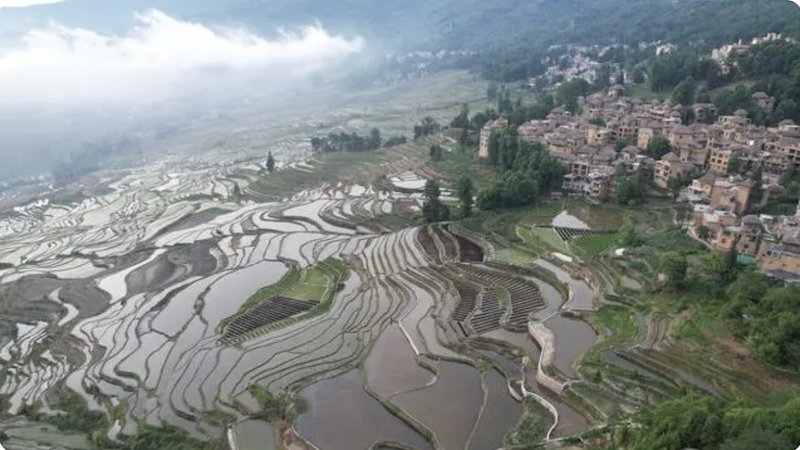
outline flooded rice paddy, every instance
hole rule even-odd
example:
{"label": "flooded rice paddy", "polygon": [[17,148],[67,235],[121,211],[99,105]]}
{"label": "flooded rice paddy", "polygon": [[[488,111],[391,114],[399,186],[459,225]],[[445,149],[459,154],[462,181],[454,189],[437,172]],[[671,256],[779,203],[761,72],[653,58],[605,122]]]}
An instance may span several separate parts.
{"label": "flooded rice paddy", "polygon": [[236,424],[231,432],[235,433],[235,439],[238,450],[276,450],[275,439],[275,433],[273,425],[271,423],[259,420],[246,420]]}
{"label": "flooded rice paddy", "polygon": [[362,386],[363,380],[358,370],[352,370],[343,375],[316,383],[300,392],[309,401],[309,410],[299,417],[296,428],[301,435],[317,447],[333,450],[356,450],[367,449],[377,442],[387,440],[397,442],[422,450],[433,449],[433,445],[414,429],[388,411],[380,402],[366,394]]}
{"label": "flooded rice paddy", "polygon": [[465,448],[467,442],[477,421],[484,397],[480,374],[477,369],[465,364],[442,361],[438,365],[439,376],[434,384],[427,388],[391,397],[391,402],[419,420],[424,425],[435,432],[443,448]]}
{"label": "flooded rice paddy", "polygon": [[554,364],[559,371],[565,375],[571,378],[575,377],[574,363],[578,360],[579,356],[586,352],[594,343],[597,337],[595,332],[589,324],[583,321],[568,318],[558,315],[546,320],[545,325],[552,330],[555,338],[556,355]]}
{"label": "flooded rice paddy", "polygon": [[[380,235],[358,227],[393,211],[401,202],[418,202],[419,194],[380,193],[371,186],[331,184],[276,202],[232,201],[234,183],[226,171],[190,171],[125,174],[103,195],[65,207],[56,219],[40,220],[38,213],[10,226],[23,230],[10,248],[0,247],[0,261],[12,265],[0,275],[14,283],[32,271],[49,272],[58,283],[43,292],[57,315],[17,326],[16,339],[3,342],[0,357],[11,370],[3,380],[2,393],[10,393],[13,412],[44,399],[60,385],[83,397],[92,411],[127,400],[128,409],[110,435],[133,433],[142,424],[177,426],[202,439],[221,438],[226,431],[205,421],[203,413],[218,410],[245,419],[245,413],[230,408],[235,402],[254,413],[260,407],[247,388],[256,383],[272,391],[300,388],[310,407],[296,422],[297,433],[322,450],[354,450],[392,442],[423,450],[432,449],[434,444],[398,416],[406,416],[434,434],[444,449],[494,450],[502,446],[504,435],[518,423],[523,407],[510,394],[506,374],[516,382],[524,375],[517,361],[492,350],[481,351],[499,369],[481,373],[471,359],[455,351],[476,332],[456,327],[450,318],[460,299],[454,289],[454,278],[477,262],[464,258],[459,249],[470,241],[445,229],[410,228]],[[556,334],[556,368],[569,377],[576,359],[595,341],[589,325],[556,315],[564,300],[553,286],[538,282],[545,303],[531,309]],[[251,314],[244,305],[258,292],[268,292],[269,298],[293,292],[309,303],[304,314],[287,314],[274,321],[259,322],[235,343],[220,340],[231,318]],[[244,419],[232,428],[239,450],[269,449],[275,438],[272,424]],[[515,329],[505,324],[483,336],[519,348],[533,363],[539,359],[539,348],[524,331],[526,315]],[[569,285],[574,294],[566,308],[592,308],[592,289],[543,259],[537,263]],[[556,395],[550,398],[563,417],[557,430],[567,433],[587,426]],[[41,340],[57,329],[71,341],[47,354],[37,354]],[[409,191],[425,184],[423,177],[407,172],[394,181]],[[564,213],[557,218],[561,226],[588,227],[590,223]],[[91,255],[99,266],[91,270],[63,255]],[[346,267],[341,282],[325,284],[334,279],[323,262]],[[304,270],[299,280],[287,281],[292,267],[317,269]],[[115,225],[122,213],[130,223],[124,230]],[[73,236],[63,237],[64,227],[77,227]],[[20,263],[25,256],[40,258],[24,266]],[[311,170],[299,163],[284,170]],[[424,249],[420,232],[430,234]],[[205,220],[190,220],[197,211]],[[88,294],[70,297],[70,291]]]}

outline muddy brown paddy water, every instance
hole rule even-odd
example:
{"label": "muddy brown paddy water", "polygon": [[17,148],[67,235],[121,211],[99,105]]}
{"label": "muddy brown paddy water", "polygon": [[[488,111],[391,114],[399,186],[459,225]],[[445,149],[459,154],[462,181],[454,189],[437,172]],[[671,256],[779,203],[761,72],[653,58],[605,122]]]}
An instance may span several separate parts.
{"label": "muddy brown paddy water", "polygon": [[572,379],[576,375],[573,366],[576,360],[593,345],[597,337],[593,329],[588,323],[578,320],[566,318],[557,314],[545,322],[546,326],[553,331],[555,338],[556,357],[554,364],[559,371]]}
{"label": "muddy brown paddy water", "polygon": [[434,380],[434,374],[418,365],[415,359],[413,350],[397,324],[386,329],[376,342],[365,364],[367,379],[370,388],[379,396],[386,397],[402,392],[424,387]]}
{"label": "muddy brown paddy water", "polygon": [[522,405],[509,395],[506,379],[498,371],[493,370],[485,375],[484,379],[488,394],[484,408],[478,425],[469,445],[469,450],[494,450],[502,448],[504,435],[516,426],[522,414]]}
{"label": "muddy brown paddy water", "polygon": [[303,390],[301,394],[306,398],[310,408],[298,418],[296,428],[300,435],[318,448],[326,450],[366,450],[379,441],[395,441],[422,450],[432,450],[432,445],[421,435],[400,419],[393,415],[379,402],[367,394],[362,388],[362,378],[357,370],[353,370],[343,375],[316,383]]}
{"label": "muddy brown paddy water", "polygon": [[484,396],[479,372],[473,367],[465,364],[442,361],[438,365],[439,377],[431,387],[392,397],[391,402],[398,406],[421,422],[436,434],[443,448],[448,449],[463,449],[476,424]]}

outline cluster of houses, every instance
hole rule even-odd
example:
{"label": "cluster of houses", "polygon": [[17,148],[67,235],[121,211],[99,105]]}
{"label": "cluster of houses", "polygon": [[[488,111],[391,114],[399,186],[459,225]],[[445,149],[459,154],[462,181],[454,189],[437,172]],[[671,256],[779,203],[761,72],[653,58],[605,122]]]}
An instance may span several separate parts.
{"label": "cluster of houses", "polygon": [[[681,125],[682,106],[663,102],[647,102],[619,95],[619,90],[613,87],[606,93],[597,93],[579,101],[579,114],[573,114],[563,108],[557,107],[543,120],[533,120],[517,128],[521,140],[541,142],[567,169],[562,188],[569,195],[581,195],[598,202],[613,198],[615,191],[615,175],[621,168],[632,174],[644,169],[659,189],[676,189],[691,183],[679,197],[693,210],[694,230],[702,229],[709,245],[721,251],[737,250],[741,262],[757,262],[763,270],[773,272],[778,276],[800,276],[800,207],[797,215],[790,217],[751,216],[747,214],[765,203],[771,190],[781,189],[779,184],[795,169],[800,169],[800,126],[788,120],[773,128],[754,126],[744,110],[717,117],[716,107],[710,104],[693,104],[695,124]],[[489,134],[506,126],[504,118],[486,123],[481,132],[479,158],[489,157]],[[659,136],[669,142],[671,151],[656,160],[645,154],[652,140]],[[771,107],[773,99],[756,93],[753,97],[754,104],[765,109]],[[757,172],[761,172],[762,188],[754,190],[753,181],[742,175]],[[754,193],[762,193],[759,199]]]}

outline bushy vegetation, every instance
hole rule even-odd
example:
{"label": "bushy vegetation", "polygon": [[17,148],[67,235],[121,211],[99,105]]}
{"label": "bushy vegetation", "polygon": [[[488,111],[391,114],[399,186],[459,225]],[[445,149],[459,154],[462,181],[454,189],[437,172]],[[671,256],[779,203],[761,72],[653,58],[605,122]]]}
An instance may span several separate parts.
{"label": "bushy vegetation", "polygon": [[268,421],[285,420],[291,422],[295,420],[297,416],[306,406],[304,400],[299,395],[294,392],[285,390],[280,390],[274,395],[265,388],[259,385],[249,385],[248,392],[256,398],[262,410],[255,416]]}
{"label": "bushy vegetation", "polygon": [[430,136],[437,133],[441,130],[441,126],[433,117],[427,116],[422,119],[422,121],[414,126],[413,130],[414,136],[414,140],[420,139],[422,137]]}
{"label": "bushy vegetation", "polygon": [[63,412],[55,415],[42,415],[44,421],[56,426],[60,431],[78,431],[86,434],[91,438],[95,432],[107,430],[110,425],[104,413],[96,411],[90,411],[87,407],[86,402],[77,394],[71,393],[61,398],[56,405],[56,409]]}
{"label": "bushy vegetation", "polygon": [[500,169],[500,176],[478,195],[478,207],[485,210],[536,204],[542,194],[547,194],[552,190],[560,187],[563,169],[559,162],[555,160],[541,143],[521,141],[518,139],[516,127],[507,127],[500,131],[493,132],[490,138],[488,163]]}
{"label": "bushy vegetation", "polygon": [[382,140],[380,130],[373,128],[370,132],[369,136],[364,137],[354,133],[349,134],[344,132],[331,133],[326,137],[313,137],[311,140],[312,150],[315,152],[325,153],[332,152],[358,152],[375,150],[381,147]]}
{"label": "bushy vegetation", "polygon": [[615,440],[607,449],[651,450],[655,449],[672,450],[682,450],[687,448],[731,450],[738,449],[769,449],[792,448],[800,439],[800,397],[795,397],[779,407],[773,408],[758,407],[741,401],[728,402],[708,397],[690,396],[665,402],[653,410],[642,415],[640,427],[619,427],[615,434]]}
{"label": "bushy vegetation", "polygon": [[449,220],[450,216],[449,208],[440,199],[440,188],[438,184],[435,180],[428,180],[425,185],[423,194],[425,199],[422,208],[423,217],[425,218],[426,222],[431,223]]}
{"label": "bushy vegetation", "polygon": [[504,439],[504,446],[509,449],[528,448],[538,443],[546,437],[547,433],[553,422],[553,417],[549,412],[534,399],[530,397],[526,397],[523,401],[523,414],[516,428],[507,434]]}
{"label": "bushy vegetation", "polygon": [[145,424],[140,424],[137,434],[125,443],[122,448],[124,450],[225,450],[228,448],[227,444],[224,440],[204,441],[194,438],[186,431],[178,428],[165,426],[161,427],[155,427]]}
{"label": "bushy vegetation", "polygon": [[800,172],[794,171],[782,185],[782,190],[776,194],[771,194],[767,203],[761,211],[763,214],[780,215],[794,215],[797,209],[798,203],[800,200]]}

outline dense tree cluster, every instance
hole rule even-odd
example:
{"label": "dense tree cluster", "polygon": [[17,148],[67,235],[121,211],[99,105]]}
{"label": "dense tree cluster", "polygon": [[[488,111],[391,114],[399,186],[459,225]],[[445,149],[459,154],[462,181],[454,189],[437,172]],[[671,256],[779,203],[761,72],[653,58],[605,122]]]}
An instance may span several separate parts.
{"label": "dense tree cluster", "polygon": [[558,86],[555,92],[555,102],[559,105],[564,105],[567,110],[574,113],[578,111],[578,98],[583,96],[584,97],[596,91],[590,83],[581,78],[575,78],[575,79],[562,83]]}
{"label": "dense tree cluster", "polygon": [[560,187],[563,169],[560,163],[554,159],[543,145],[537,142],[533,143],[519,140],[516,128],[512,127],[507,127],[502,130],[493,132],[489,141],[489,154],[488,163],[497,167],[502,174],[478,195],[478,206],[482,209],[492,209],[534,204],[540,196]]}
{"label": "dense tree cluster", "polygon": [[437,133],[441,130],[441,126],[433,117],[427,116],[419,123],[415,125],[413,129],[414,136],[414,140],[418,140],[422,137],[430,136]]}
{"label": "dense tree cluster", "polygon": [[[701,55],[698,51],[689,50],[661,55],[654,60],[650,67],[649,79],[650,87],[654,92],[663,92],[671,90],[685,81],[702,81],[707,88],[713,89],[722,85],[726,80],[719,65],[714,61]],[[691,91],[692,98],[681,98],[682,102],[674,102],[683,105],[690,104],[695,92]]]}
{"label": "dense tree cluster", "polygon": [[613,448],[636,450],[681,450],[690,448],[699,449],[740,450],[793,448],[800,439],[800,397],[796,397],[776,408],[759,407],[740,401],[728,402],[724,400],[707,397],[688,396],[661,404],[651,412],[643,413],[640,427],[621,427],[616,430]]}
{"label": "dense tree cluster", "polygon": [[392,136],[387,139],[384,144],[384,147],[388,148],[391,147],[402,145],[407,143],[408,141],[407,137],[400,135],[402,136]]}
{"label": "dense tree cluster", "polygon": [[756,356],[766,363],[795,370],[800,370],[800,294],[800,286],[776,287],[765,276],[758,273],[746,271],[738,276],[726,293],[727,303],[725,309],[726,315],[733,323],[735,332],[750,343]]}
{"label": "dense tree cluster", "polygon": [[382,143],[380,131],[373,128],[368,136],[363,137],[354,132],[349,134],[344,132],[331,133],[326,137],[315,137],[311,139],[312,150],[316,152],[328,153],[329,152],[358,152],[374,150],[380,148]]}
{"label": "dense tree cluster", "polygon": [[625,206],[634,206],[642,203],[652,182],[652,171],[641,167],[636,171],[631,174],[625,166],[619,166],[615,174],[614,183],[615,187],[614,194],[616,202]]}
{"label": "dense tree cluster", "polygon": [[474,203],[473,183],[471,178],[467,175],[462,175],[457,182],[457,193],[461,206],[461,216],[465,218],[471,216],[472,211],[472,207]]}

